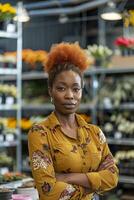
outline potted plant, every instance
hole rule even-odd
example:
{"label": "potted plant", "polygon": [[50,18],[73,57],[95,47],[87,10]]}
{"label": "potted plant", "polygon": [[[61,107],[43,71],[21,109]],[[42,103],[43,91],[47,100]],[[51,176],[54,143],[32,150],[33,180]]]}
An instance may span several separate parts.
{"label": "potted plant", "polygon": [[121,53],[121,55],[125,56],[132,55],[134,54],[134,38],[120,37],[118,37],[114,42],[116,46],[120,49]]}
{"label": "potted plant", "polygon": [[5,30],[6,29],[6,25],[11,21],[16,14],[16,9],[15,8],[10,5],[12,4],[6,3],[4,4],[0,4],[0,29]]}
{"label": "potted plant", "polygon": [[88,45],[87,48],[87,53],[94,58],[95,64],[95,66],[100,66],[107,67],[109,62],[109,60],[112,54],[113,53],[111,49],[110,49],[106,46],[94,44],[95,45]]}
{"label": "potted plant", "polygon": [[1,199],[6,200],[8,200],[12,198],[12,195],[14,190],[13,189],[5,188],[0,188],[0,199],[3,200]]}

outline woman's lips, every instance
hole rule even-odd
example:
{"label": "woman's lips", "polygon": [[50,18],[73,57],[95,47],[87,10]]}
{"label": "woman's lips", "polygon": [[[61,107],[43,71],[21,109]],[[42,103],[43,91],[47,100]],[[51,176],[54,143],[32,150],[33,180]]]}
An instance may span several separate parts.
{"label": "woman's lips", "polygon": [[71,109],[76,107],[76,104],[72,103],[74,104],[63,104],[65,108]]}

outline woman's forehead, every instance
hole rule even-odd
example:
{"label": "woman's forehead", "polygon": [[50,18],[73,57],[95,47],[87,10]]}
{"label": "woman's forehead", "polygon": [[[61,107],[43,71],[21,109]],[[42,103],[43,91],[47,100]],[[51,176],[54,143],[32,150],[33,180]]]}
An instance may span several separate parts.
{"label": "woman's forehead", "polygon": [[79,74],[78,73],[71,70],[67,71],[64,71],[60,73],[55,77],[55,81],[61,83],[59,82],[66,83],[81,83],[81,78]]}

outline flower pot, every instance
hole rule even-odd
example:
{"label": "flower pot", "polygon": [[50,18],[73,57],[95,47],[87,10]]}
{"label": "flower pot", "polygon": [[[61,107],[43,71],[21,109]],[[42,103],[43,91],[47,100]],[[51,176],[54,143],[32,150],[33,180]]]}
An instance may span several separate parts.
{"label": "flower pot", "polygon": [[20,188],[17,188],[17,193],[20,194],[24,194],[29,195],[32,199],[33,200],[38,200],[39,199],[37,190],[33,187],[28,187],[26,188],[22,187],[18,187]]}
{"label": "flower pot", "polygon": [[128,50],[126,49],[122,49],[121,51],[121,55],[124,56],[128,56],[129,54]]}
{"label": "flower pot", "polygon": [[13,190],[9,189],[0,189],[0,199],[3,200],[11,200],[13,192]]}
{"label": "flower pot", "polygon": [[4,21],[0,21],[0,30],[3,30],[4,28]]}
{"label": "flower pot", "polygon": [[16,27],[14,23],[13,23],[11,19],[7,19],[7,20],[0,21],[0,30],[3,31],[11,32],[15,32]]}
{"label": "flower pot", "polygon": [[4,21],[0,21],[0,30],[2,31],[6,31],[7,23],[6,19],[5,21],[3,20]]}
{"label": "flower pot", "polygon": [[12,192],[0,192],[0,199],[6,200],[10,200],[12,196]]}
{"label": "flower pot", "polygon": [[101,67],[102,65],[102,60],[100,59],[95,59],[95,67]]}
{"label": "flower pot", "polygon": [[23,194],[25,195],[19,194],[16,194],[12,195],[12,200],[32,200],[32,197],[28,196],[30,195]]}

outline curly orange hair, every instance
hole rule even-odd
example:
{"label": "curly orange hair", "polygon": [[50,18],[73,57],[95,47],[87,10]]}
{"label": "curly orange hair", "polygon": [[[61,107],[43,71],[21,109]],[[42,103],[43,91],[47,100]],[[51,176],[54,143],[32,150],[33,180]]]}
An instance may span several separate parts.
{"label": "curly orange hair", "polygon": [[52,47],[48,55],[48,59],[45,66],[45,70],[49,73],[52,69],[58,65],[66,63],[69,63],[74,65],[80,69],[82,71],[83,71],[89,66],[90,62],[89,58],[84,50],[84,49],[81,48],[78,43],[68,43],[62,42],[62,43],[54,45]]}

